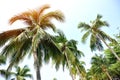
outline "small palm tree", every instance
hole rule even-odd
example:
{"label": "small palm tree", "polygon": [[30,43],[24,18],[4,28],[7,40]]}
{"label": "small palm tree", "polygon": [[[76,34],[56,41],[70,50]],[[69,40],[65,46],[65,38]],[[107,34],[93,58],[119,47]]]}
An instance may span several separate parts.
{"label": "small palm tree", "polygon": [[[45,31],[48,27],[49,28],[53,29],[54,32],[56,28],[55,26],[51,21],[52,18],[54,18],[58,20],[59,21],[64,21],[64,17],[61,11],[57,11],[49,12],[45,14],[44,11],[49,8],[49,5],[43,5],[40,9],[32,10],[24,12],[15,16],[10,19],[10,24],[13,24],[15,21],[20,20],[24,21],[29,27],[24,28],[20,29],[11,30],[4,32],[0,34],[0,38],[1,42],[0,41],[0,46],[3,46],[8,40],[9,42],[5,47],[2,52],[2,54],[8,57],[10,57],[10,64],[8,68],[9,69],[15,64],[17,64],[21,61],[19,60],[23,60],[27,53],[33,53],[34,61],[36,72],[36,74],[37,80],[41,80],[40,69],[42,61],[41,59],[42,59],[44,53],[39,49],[44,49],[43,46],[43,42],[45,46],[45,42],[46,40],[48,44],[49,41],[51,41],[50,35]],[[51,42],[54,46],[55,46],[53,42]],[[14,59],[12,58],[13,56],[14,58]]]}
{"label": "small palm tree", "polygon": [[107,25],[109,24],[105,21],[103,21],[101,20],[102,16],[101,15],[97,15],[97,18],[93,21],[91,21],[91,25],[87,24],[83,22],[81,22],[78,26],[78,28],[83,29],[80,31],[85,31],[87,32],[83,35],[82,40],[82,41],[84,44],[87,39],[89,35],[91,35],[90,40],[90,47],[92,51],[98,49],[101,51],[102,49],[103,51],[103,47],[101,41],[103,41],[103,42],[110,50],[116,58],[120,61],[120,59],[113,49],[106,43],[106,40],[113,42],[116,42],[115,39],[112,38],[100,29],[103,27],[109,26]]}
{"label": "small palm tree", "polygon": [[[23,68],[18,67],[20,66],[15,66],[16,72],[14,72],[14,74],[16,77],[16,80],[27,80],[24,78],[28,78],[26,77],[31,78],[32,78],[32,75],[27,72],[30,72],[30,70],[26,64]],[[12,78],[14,79],[10,79],[13,80],[15,79],[15,78]]]}

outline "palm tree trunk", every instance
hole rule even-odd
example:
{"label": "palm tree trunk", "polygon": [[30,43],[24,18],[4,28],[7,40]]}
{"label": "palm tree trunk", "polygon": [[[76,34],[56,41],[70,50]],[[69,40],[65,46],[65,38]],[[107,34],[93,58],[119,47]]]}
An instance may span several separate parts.
{"label": "palm tree trunk", "polygon": [[35,80],[41,80],[40,68],[39,70],[39,68],[41,67],[37,66],[36,67],[36,75],[37,79]]}
{"label": "palm tree trunk", "polygon": [[113,80],[112,79],[109,73],[107,71],[105,72],[109,79],[109,80]]}
{"label": "palm tree trunk", "polygon": [[101,39],[104,43],[109,49],[118,60],[119,62],[120,60],[120,59],[113,49],[109,46],[101,36],[102,35],[97,34],[99,35],[97,35],[99,39]]}
{"label": "palm tree trunk", "polygon": [[34,59],[34,61],[36,69],[36,80],[41,80],[40,68],[37,55],[36,56],[36,52],[33,53]]}
{"label": "palm tree trunk", "polygon": [[70,65],[69,60],[67,56],[67,53],[65,51],[65,56],[67,60],[68,67],[70,72],[70,74],[72,78],[72,80],[75,80],[73,74],[72,76]]}

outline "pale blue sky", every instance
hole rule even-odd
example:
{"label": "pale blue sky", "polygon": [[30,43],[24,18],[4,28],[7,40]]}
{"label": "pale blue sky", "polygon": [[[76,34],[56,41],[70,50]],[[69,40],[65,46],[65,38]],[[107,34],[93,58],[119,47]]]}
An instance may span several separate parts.
{"label": "pale blue sky", "polygon": [[[65,23],[62,23],[62,24],[56,21],[55,22],[56,26],[64,32],[68,39],[74,39],[78,41],[79,41],[79,43],[78,48],[85,53],[85,57],[81,59],[84,60],[86,63],[86,68],[88,68],[91,66],[89,65],[91,56],[95,54],[91,52],[89,48],[89,44],[85,44],[83,45],[80,41],[82,34],[77,28],[79,22],[88,22],[88,24],[90,20],[94,20],[95,19],[97,14],[99,14],[103,15],[103,20],[106,20],[110,25],[110,27],[108,28],[104,28],[103,30],[113,36],[113,34],[117,33],[117,27],[120,27],[120,1],[118,0],[18,0],[3,0],[5,1],[0,1],[0,32],[2,32],[8,29],[17,28],[24,26],[24,25],[19,22],[17,22],[11,26],[7,24],[10,17],[25,10],[32,9],[39,7],[44,4],[50,4],[51,6],[51,11],[59,9],[60,10],[65,14]],[[71,78],[67,70],[66,69],[63,73],[61,68],[57,73],[54,68],[53,70],[51,65],[43,65],[43,67],[41,70],[42,80],[51,80],[55,77],[59,80],[71,80]],[[33,66],[33,64],[32,60],[25,60],[24,64],[20,64],[23,66],[26,64],[29,64],[32,71],[32,75],[33,73],[35,78],[35,74],[32,64]],[[0,80],[3,80],[5,79],[1,79],[1,75],[0,78]]]}

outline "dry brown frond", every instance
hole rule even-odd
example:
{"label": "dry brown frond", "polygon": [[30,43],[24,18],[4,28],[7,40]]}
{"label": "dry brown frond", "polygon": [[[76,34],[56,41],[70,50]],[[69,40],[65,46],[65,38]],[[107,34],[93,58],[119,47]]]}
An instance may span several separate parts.
{"label": "dry brown frond", "polygon": [[31,16],[34,22],[37,23],[38,23],[39,17],[39,15],[37,11],[35,10],[30,10],[31,14]]}
{"label": "dry brown frond", "polygon": [[9,24],[13,24],[15,21],[19,20],[23,20],[30,23],[31,21],[30,17],[31,13],[29,12],[23,12],[23,13],[16,15],[11,18],[10,17]]}
{"label": "dry brown frond", "polygon": [[41,18],[39,22],[39,24],[43,23],[45,20],[44,19],[48,20],[47,19],[50,20],[48,19],[54,18],[59,21],[63,22],[64,20],[64,16],[62,12],[57,10],[56,11],[50,12],[46,14],[45,13],[42,17],[41,15]]}
{"label": "dry brown frond", "polygon": [[15,29],[13,30],[9,30],[2,33],[0,33],[0,40],[6,38],[10,38],[16,36],[17,36],[25,30],[23,29]]}
{"label": "dry brown frond", "polygon": [[46,9],[50,8],[50,5],[48,4],[46,4],[44,5],[37,10],[39,15],[41,15],[44,11]]}

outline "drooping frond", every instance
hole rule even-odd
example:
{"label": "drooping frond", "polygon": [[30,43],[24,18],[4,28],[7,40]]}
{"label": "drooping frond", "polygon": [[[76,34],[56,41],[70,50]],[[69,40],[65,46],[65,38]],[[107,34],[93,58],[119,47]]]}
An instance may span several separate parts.
{"label": "drooping frond", "polygon": [[50,58],[56,62],[54,63],[59,63],[60,61],[61,56],[62,58],[62,52],[61,52],[59,47],[57,46],[55,42],[53,42],[53,40],[48,38],[48,39],[43,40],[45,39],[43,39],[41,44],[40,44],[43,49],[42,49],[44,52],[44,59],[45,63],[48,63]]}
{"label": "drooping frond", "polygon": [[96,38],[96,48],[100,51],[104,50],[103,49],[102,43],[100,39],[97,37]]}
{"label": "drooping frond", "polygon": [[52,28],[53,31],[56,31],[56,28],[54,24],[50,21],[46,19],[46,20],[41,23],[43,25],[39,26],[43,29],[50,28]]}
{"label": "drooping frond", "polygon": [[106,40],[117,43],[117,41],[108,35],[104,32],[103,31],[99,31],[99,35],[105,40]]}
{"label": "drooping frond", "polygon": [[100,39],[96,36],[92,34],[90,40],[90,45],[91,51],[96,51],[98,49],[100,51],[104,50],[103,49],[103,47]]}
{"label": "drooping frond", "polygon": [[14,39],[13,39],[3,48],[2,55],[6,55],[4,56],[9,57],[10,61],[10,65],[9,65],[8,69],[11,68],[14,64],[18,64],[25,56],[27,52],[28,53],[30,49],[32,40],[30,39],[32,38],[30,38],[25,35],[26,33],[24,35],[24,32],[22,33]]}
{"label": "drooping frond", "polygon": [[90,45],[91,51],[97,50],[96,49],[96,44],[95,46],[96,42],[96,39],[94,35],[91,35],[90,40]]}
{"label": "drooping frond", "polygon": [[90,31],[87,31],[82,37],[82,41],[81,39],[82,43],[85,43],[87,39],[90,34]]}
{"label": "drooping frond", "polygon": [[90,29],[91,28],[90,25],[87,24],[83,22],[82,22],[78,24],[78,28],[81,28],[81,31],[85,31]]}
{"label": "drooping frond", "polygon": [[0,33],[0,47],[4,45],[8,40],[17,36],[23,32],[25,30],[23,29],[15,29],[13,30],[9,30],[2,33]]}

